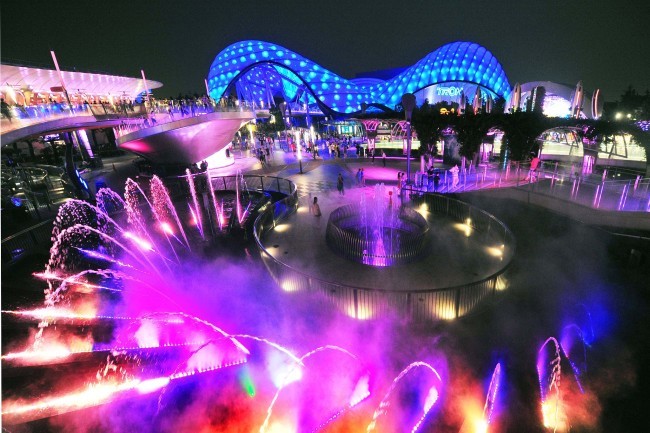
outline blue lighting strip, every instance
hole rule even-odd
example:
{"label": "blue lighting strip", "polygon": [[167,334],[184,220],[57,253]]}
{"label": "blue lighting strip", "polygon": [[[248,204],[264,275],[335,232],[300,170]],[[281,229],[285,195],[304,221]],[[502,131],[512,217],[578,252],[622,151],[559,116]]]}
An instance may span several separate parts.
{"label": "blue lighting strip", "polygon": [[337,113],[351,113],[360,111],[362,103],[383,105],[392,107],[399,103],[404,93],[413,93],[435,84],[450,82],[464,82],[478,85],[506,99],[512,91],[505,73],[495,57],[485,47],[469,42],[455,42],[443,46],[424,57],[414,65],[389,80],[373,80],[372,85],[366,80],[350,80],[343,78],[308,59],[279,45],[261,41],[242,41],[231,45],[219,53],[211,65],[208,77],[210,96],[215,99],[221,98],[232,83],[237,82],[247,90],[243,93],[261,100],[269,89],[274,94],[280,90],[290,100],[296,96],[300,87],[305,86],[311,94],[309,98],[310,103],[318,103]]}

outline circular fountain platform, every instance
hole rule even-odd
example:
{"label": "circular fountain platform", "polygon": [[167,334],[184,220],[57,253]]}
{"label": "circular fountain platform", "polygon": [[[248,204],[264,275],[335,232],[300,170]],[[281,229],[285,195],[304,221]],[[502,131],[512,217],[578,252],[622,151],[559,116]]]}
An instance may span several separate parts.
{"label": "circular fountain platform", "polygon": [[[464,315],[476,307],[481,300],[505,288],[507,284],[503,274],[514,254],[515,242],[508,228],[491,215],[477,208],[450,198],[436,195],[426,196],[420,200],[406,203],[400,208],[399,213],[412,215],[416,212],[427,225],[420,223],[410,226],[409,238],[402,248],[394,252],[397,257],[406,249],[413,253],[406,260],[378,266],[369,266],[368,245],[361,239],[357,216],[347,216],[354,207],[341,206],[343,200],[350,202],[349,198],[332,195],[318,197],[325,217],[329,217],[329,223],[310,215],[306,206],[276,224],[273,229],[265,230],[259,242],[265,264],[280,287],[287,292],[309,291],[323,293],[351,316],[359,318],[381,317],[388,310],[397,310],[416,320],[448,319]],[[344,248],[349,248],[347,255],[332,247],[332,223],[338,220],[336,243],[344,239]]]}

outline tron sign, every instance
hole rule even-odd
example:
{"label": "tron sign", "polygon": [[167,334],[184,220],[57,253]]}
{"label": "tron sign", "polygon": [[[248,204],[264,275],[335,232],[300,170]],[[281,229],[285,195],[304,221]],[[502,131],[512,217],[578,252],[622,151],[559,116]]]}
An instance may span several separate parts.
{"label": "tron sign", "polygon": [[463,90],[461,87],[457,87],[453,86],[447,87],[438,86],[436,90],[438,96],[448,96],[455,97],[460,95]]}

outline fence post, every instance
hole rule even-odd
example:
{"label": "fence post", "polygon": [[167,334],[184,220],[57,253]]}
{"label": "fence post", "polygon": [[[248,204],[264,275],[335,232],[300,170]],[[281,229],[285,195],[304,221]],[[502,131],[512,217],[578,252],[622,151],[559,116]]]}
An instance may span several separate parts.
{"label": "fence post", "polygon": [[413,314],[412,301],[412,296],[411,292],[407,292],[406,309],[406,311],[408,315],[411,320],[414,320]]}
{"label": "fence post", "polygon": [[34,234],[34,230],[29,230],[29,232],[28,232],[32,241],[34,245],[38,245],[38,242],[35,235]]}

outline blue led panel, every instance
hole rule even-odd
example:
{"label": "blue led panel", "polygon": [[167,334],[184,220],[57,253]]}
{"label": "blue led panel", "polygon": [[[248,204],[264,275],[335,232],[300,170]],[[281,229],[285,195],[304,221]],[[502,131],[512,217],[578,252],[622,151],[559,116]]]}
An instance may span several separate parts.
{"label": "blue led panel", "polygon": [[212,64],[208,76],[208,85],[211,98],[220,99],[230,84],[236,83],[241,94],[247,98],[262,99],[265,92],[281,89],[286,98],[290,100],[300,94],[299,89],[304,88],[310,93],[309,103],[316,103],[338,113],[351,113],[360,111],[362,103],[383,105],[392,107],[399,103],[404,93],[413,93],[432,85],[448,82],[464,82],[478,85],[498,96],[507,98],[511,89],[504,71],[495,57],[485,47],[469,42],[455,42],[447,44],[428,54],[414,65],[389,80],[348,80],[296,53],[276,44],[252,40],[233,43],[218,54]]}

